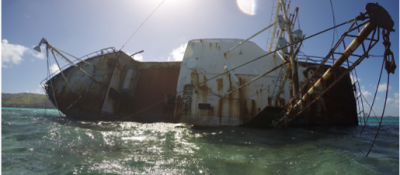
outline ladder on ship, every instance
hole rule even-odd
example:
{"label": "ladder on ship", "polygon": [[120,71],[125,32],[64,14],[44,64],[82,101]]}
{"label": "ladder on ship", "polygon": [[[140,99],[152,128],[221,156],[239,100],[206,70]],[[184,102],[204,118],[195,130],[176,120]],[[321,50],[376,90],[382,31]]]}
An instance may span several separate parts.
{"label": "ladder on ship", "polygon": [[[272,94],[270,97],[274,102],[275,100],[275,104],[279,103],[277,102],[281,93],[282,93],[281,83],[284,78],[285,71],[284,67],[281,67],[279,74],[275,82],[275,83]],[[278,91],[275,95],[275,91],[278,90]]]}
{"label": "ladder on ship", "polygon": [[[356,69],[355,68],[352,72],[351,70],[351,77],[353,89],[354,94],[357,106],[357,112],[358,110],[357,117],[364,119],[363,120],[363,124],[365,124],[365,116],[364,103],[362,91],[356,71]],[[361,124],[361,121],[358,122]]]}

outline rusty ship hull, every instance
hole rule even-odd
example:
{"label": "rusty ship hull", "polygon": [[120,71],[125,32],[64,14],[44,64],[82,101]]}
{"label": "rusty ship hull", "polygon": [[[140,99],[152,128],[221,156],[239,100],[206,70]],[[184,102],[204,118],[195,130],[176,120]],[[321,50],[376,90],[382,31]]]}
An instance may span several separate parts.
{"label": "rusty ship hull", "polygon": [[[96,55],[67,68],[55,75],[51,76],[44,81],[44,87],[49,98],[57,108],[69,118],[81,120],[129,121],[144,122],[178,122],[201,126],[236,126],[240,125],[261,126],[270,126],[272,121],[282,116],[282,110],[293,95],[291,79],[282,82],[282,92],[276,96],[279,85],[280,72],[287,72],[288,66],[277,69],[264,76],[259,76],[262,72],[270,70],[285,62],[277,57],[268,56],[234,71],[233,73],[224,73],[227,69],[227,64],[240,65],[252,58],[267,53],[254,43],[250,42],[243,44],[241,48],[223,56],[219,50],[224,50],[244,41],[239,39],[201,39],[203,40],[190,40],[182,62],[140,62],[133,59],[122,51],[115,51]],[[291,125],[342,125],[351,126],[358,125],[356,103],[354,97],[353,87],[348,75],[299,116]],[[318,64],[298,62],[299,85],[303,86]],[[338,75],[345,71],[344,67],[337,71]],[[322,86],[317,91],[323,91],[326,87]]]}
{"label": "rusty ship hull", "polygon": [[[166,63],[150,62],[143,63],[136,61],[122,51],[111,51],[111,52],[94,56],[78,63],[76,67],[70,66],[59,73],[46,79],[44,83],[45,90],[49,98],[56,107],[64,114],[68,117],[80,120],[104,120],[108,121],[119,120],[126,120],[142,122],[173,122],[173,109],[170,100],[156,105],[153,104],[164,100],[165,96],[174,94],[176,90],[176,84],[181,62],[170,62]],[[152,105],[152,110],[140,110]],[[83,73],[80,69],[84,70],[89,76]],[[138,115],[131,115],[136,113]]]}
{"label": "rusty ship hull", "polygon": [[[244,40],[234,39],[205,39],[190,41],[187,48],[182,62],[140,62],[133,59],[122,51],[114,51],[102,54],[98,54],[65,69],[61,72],[47,79],[44,84],[47,95],[56,107],[69,118],[81,120],[98,120],[113,121],[117,120],[143,122],[178,122],[202,126],[236,126],[240,125],[263,126],[269,126],[273,120],[281,116],[281,111],[292,95],[290,79],[283,83],[283,91],[277,99],[274,95],[278,86],[280,72],[286,72],[287,68],[277,69],[255,81],[251,81],[264,71],[270,70],[285,61],[272,57],[267,57],[246,67],[237,70],[232,74],[224,73],[226,66],[219,53],[221,49],[229,48]],[[291,124],[296,125],[357,125],[357,111],[350,77],[346,76],[328,93],[323,96]],[[226,61],[234,65],[239,65],[258,55],[266,53],[254,43],[248,42],[239,50],[226,54]],[[305,63],[299,62],[299,81],[302,86],[319,64]],[[196,65],[188,65],[192,59],[196,60]],[[336,73],[340,74],[346,69],[342,68]],[[81,72],[80,69],[84,70],[89,76]],[[233,76],[239,81],[235,82]],[[324,90],[324,86],[318,90]]]}
{"label": "rusty ship hull", "polygon": [[[288,61],[269,54],[254,43],[238,39],[200,39],[189,41],[183,60],[179,76],[174,116],[177,121],[196,125],[207,126],[263,125],[268,127],[273,120],[282,116],[282,111],[293,95],[293,87],[291,77],[284,81],[280,80],[281,72],[287,72],[288,67],[276,68]],[[326,93],[301,114],[291,125],[332,125],[353,126],[358,124],[357,113],[357,108],[352,85],[349,75],[347,75],[333,87],[330,91]],[[299,83],[302,87],[320,64],[313,63],[298,62],[298,73]],[[227,54],[219,54],[239,44],[241,48],[232,51]],[[334,80],[329,80],[317,91],[323,91]],[[243,66],[231,71],[227,70],[228,65]],[[339,75],[347,69],[341,68],[334,73]],[[313,78],[306,86],[311,86],[318,78]],[[245,64],[251,60],[259,57],[261,59]],[[318,77],[330,67],[326,66]],[[277,92],[282,81],[281,92]]]}

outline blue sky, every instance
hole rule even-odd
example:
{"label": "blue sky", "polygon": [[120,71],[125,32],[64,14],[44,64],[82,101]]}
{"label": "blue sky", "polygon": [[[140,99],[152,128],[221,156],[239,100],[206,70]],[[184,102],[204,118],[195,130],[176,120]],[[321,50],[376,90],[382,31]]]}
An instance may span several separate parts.
{"label": "blue sky", "polygon": [[[118,0],[114,1],[104,0],[43,0],[39,1],[31,0],[2,0],[1,8],[2,70],[1,92],[10,93],[28,92],[43,93],[38,84],[47,76],[47,62],[45,56],[32,50],[42,37],[46,38],[52,45],[79,57],[100,49],[108,47],[114,47],[119,50],[132,34],[163,0]],[[192,39],[207,38],[234,38],[245,39],[269,25],[271,21],[272,0],[255,0],[253,15],[245,14],[234,0],[166,0],[125,46],[122,50],[130,54],[142,50],[146,51],[135,58],[145,61],[166,61],[179,60],[183,54],[187,42]],[[300,26],[304,34],[308,36],[333,26],[330,0],[292,0],[290,12],[294,12],[294,7],[299,7]],[[382,58],[372,57],[364,60],[356,69],[367,100],[371,103],[377,84]],[[344,22],[357,16],[369,1],[361,0],[348,1],[344,0],[332,0],[337,24]],[[304,41],[302,51],[308,55],[325,56],[331,48],[332,32]],[[377,2],[389,12],[395,23],[395,32],[391,34],[392,50],[399,66],[399,2],[395,0]],[[390,74],[390,88],[386,115],[399,115],[399,68],[394,75]],[[266,50],[269,36],[268,31],[251,40]],[[376,103],[375,112],[380,116],[385,93],[384,89],[380,89]],[[384,50],[381,41],[369,53],[375,55],[383,55]],[[338,36],[348,29],[349,25],[338,28]],[[386,82],[386,74],[380,84],[382,88]],[[50,65],[55,64],[52,59]]]}

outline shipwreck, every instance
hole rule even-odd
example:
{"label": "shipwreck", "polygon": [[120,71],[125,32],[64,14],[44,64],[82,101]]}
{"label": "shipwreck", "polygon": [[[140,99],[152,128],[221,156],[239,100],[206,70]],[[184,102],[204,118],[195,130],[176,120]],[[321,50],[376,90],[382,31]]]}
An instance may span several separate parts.
{"label": "shipwreck", "polygon": [[[73,56],[49,44],[44,38],[39,45],[45,44],[48,57],[60,58],[68,61],[69,65],[63,69],[58,73],[50,75],[42,83],[48,97],[57,108],[68,117],[80,120],[92,120],[152,122],[179,122],[201,126],[234,126],[243,125],[280,127],[287,125],[330,125],[353,126],[358,125],[358,118],[360,110],[359,86],[357,82],[352,82],[349,73],[364,59],[379,40],[381,30],[384,41],[389,43],[389,34],[393,29],[394,23],[387,11],[377,4],[366,4],[366,12],[352,19],[322,32],[347,24],[351,27],[343,34],[328,54],[318,60],[298,55],[302,42],[317,35],[304,36],[301,29],[295,28],[298,7],[293,14],[288,14],[288,6],[284,1],[280,0],[274,17],[275,21],[263,30],[247,39],[194,39],[188,42],[182,62],[139,62],[122,51],[111,48],[103,49],[72,61],[68,56]],[[249,40],[256,35],[269,28],[273,29],[269,50],[264,50]],[[393,58],[387,57],[390,70],[394,71],[395,67]],[[352,54],[360,46],[364,51],[362,55]],[[338,52],[338,47],[342,45],[346,48],[344,52]],[[345,38],[352,38],[352,42],[346,44]],[[348,57],[354,57],[356,61],[349,61]]]}

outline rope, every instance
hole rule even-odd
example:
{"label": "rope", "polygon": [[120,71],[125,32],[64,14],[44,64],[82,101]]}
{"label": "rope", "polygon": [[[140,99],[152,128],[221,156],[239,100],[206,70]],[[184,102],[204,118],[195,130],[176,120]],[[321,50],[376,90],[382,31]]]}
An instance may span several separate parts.
{"label": "rope", "polygon": [[278,24],[276,23],[278,22],[274,23],[261,30],[244,41],[239,43],[239,44],[236,45],[226,52],[225,53],[227,54],[236,48],[247,42],[251,39],[263,32],[276,24]]}
{"label": "rope", "polygon": [[[375,101],[378,90],[379,85],[382,75],[384,64],[384,59],[382,65],[379,79],[377,85],[376,89],[372,103],[370,107],[370,110],[367,116],[367,118],[361,131],[360,134],[361,135],[366,125],[366,123],[367,123],[371,113],[372,109],[373,106]],[[386,103],[386,98],[385,101]]]}
{"label": "rope", "polygon": [[389,79],[390,73],[388,72],[387,80],[387,84],[386,93],[385,100],[382,113],[381,120],[380,120],[378,128],[373,141],[371,144],[371,146],[367,154],[366,155],[367,158],[369,154],[372,149],[373,146],[375,142],[381,126],[383,118],[385,111],[387,99],[389,88]]}
{"label": "rope", "polygon": [[163,0],[156,8],[143,22],[136,30],[125,43],[121,48],[120,50],[123,50],[121,49],[125,47],[125,46],[130,40],[137,32],[144,24],[153,14],[165,1],[166,0]]}
{"label": "rope", "polygon": [[[334,11],[332,0],[330,0],[331,10],[332,12],[333,24],[335,27],[336,23]],[[331,49],[333,46],[335,38],[335,33],[337,38],[338,38],[336,28],[333,33],[332,43],[331,44]]]}

